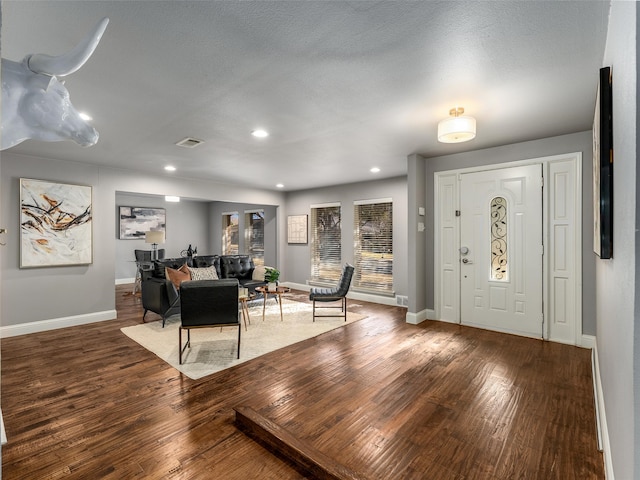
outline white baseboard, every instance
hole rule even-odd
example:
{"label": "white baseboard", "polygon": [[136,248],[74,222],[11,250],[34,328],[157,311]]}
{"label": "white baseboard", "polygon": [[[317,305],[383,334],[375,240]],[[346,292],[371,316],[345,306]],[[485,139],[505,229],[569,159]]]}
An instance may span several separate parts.
{"label": "white baseboard", "polygon": [[406,323],[416,325],[426,320],[430,319],[434,319],[435,315],[435,311],[431,309],[425,309],[416,313],[411,312],[407,312],[406,317]]}
{"label": "white baseboard", "polygon": [[606,480],[614,480],[614,474],[612,462],[611,448],[608,431],[605,409],[605,405],[602,387],[597,347],[597,341],[594,341],[592,352],[592,363],[596,416],[599,449],[603,452],[605,475]]}
{"label": "white baseboard", "polygon": [[62,328],[115,319],[117,318],[117,314],[116,310],[106,310],[108,311],[96,312],[86,314],[38,321],[15,325],[11,325],[0,327],[0,337],[4,338],[33,333]]}
{"label": "white baseboard", "polygon": [[279,282],[279,285],[282,286],[288,287],[292,289],[304,291],[309,292],[311,287],[309,285],[296,283],[292,282]]}
{"label": "white baseboard", "polygon": [[115,285],[128,284],[133,284],[135,281],[135,277],[131,278],[126,278],[116,279],[115,281]]}
{"label": "white baseboard", "polygon": [[[347,299],[357,300],[386,305],[395,306],[400,306],[402,305],[397,305],[395,297],[382,296],[360,292],[349,291],[347,295]],[[311,287],[309,285],[290,282],[282,282],[279,284],[296,290],[310,291]]]}
{"label": "white baseboard", "polygon": [[595,347],[596,341],[596,337],[592,335],[589,335],[583,334],[581,338],[581,342],[579,346],[585,348],[592,349]]}
{"label": "white baseboard", "polygon": [[406,323],[416,325],[426,320],[427,318],[427,313],[426,309],[416,313],[411,312],[407,312],[406,315]]}

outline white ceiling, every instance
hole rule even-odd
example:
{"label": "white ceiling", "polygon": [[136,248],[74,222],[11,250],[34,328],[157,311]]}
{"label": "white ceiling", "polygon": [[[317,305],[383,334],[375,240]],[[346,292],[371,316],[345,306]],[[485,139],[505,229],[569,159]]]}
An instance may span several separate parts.
{"label": "white ceiling", "polygon": [[[83,148],[70,141],[51,143],[28,141],[10,150],[17,153],[133,169],[154,174],[208,179],[273,190],[278,182],[288,191],[406,174],[408,154],[443,155],[591,129],[598,71],[603,55],[610,2],[596,1],[221,1],[6,1],[2,2],[2,57],[17,61],[31,53],[61,54],[72,48],[105,15],[111,20],[95,53],[82,69],[65,80],[76,109],[90,113],[101,138],[96,146]],[[437,143],[436,125],[456,105],[477,119],[477,139],[458,145]],[[194,149],[179,148],[173,144],[189,135],[207,142]],[[272,134],[262,141],[249,135],[258,126]],[[169,175],[162,168],[169,163],[178,169]],[[375,165],[382,170],[376,175],[368,171]]]}

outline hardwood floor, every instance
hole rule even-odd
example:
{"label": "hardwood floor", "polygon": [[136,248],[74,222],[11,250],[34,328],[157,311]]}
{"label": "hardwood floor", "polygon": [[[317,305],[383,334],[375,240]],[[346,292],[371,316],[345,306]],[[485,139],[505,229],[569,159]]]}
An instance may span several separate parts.
{"label": "hardwood floor", "polygon": [[[3,479],[298,479],[304,476],[239,431],[234,422],[234,407],[247,406],[367,479],[604,479],[602,455],[597,451],[590,357],[589,350],[437,322],[424,322],[417,326],[405,324],[405,309],[352,301],[348,309],[368,315],[365,319],[193,382],[121,333],[119,328],[141,322],[142,310],[139,300],[130,295],[130,285],[116,287],[118,320],[2,339],[1,405],[9,442],[2,449]],[[294,291],[293,299],[304,300],[306,294]]]}

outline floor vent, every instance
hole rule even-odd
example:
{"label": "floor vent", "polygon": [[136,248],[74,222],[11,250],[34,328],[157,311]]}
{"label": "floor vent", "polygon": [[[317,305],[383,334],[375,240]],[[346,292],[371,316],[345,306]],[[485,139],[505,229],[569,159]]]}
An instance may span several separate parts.
{"label": "floor vent", "polygon": [[204,143],[204,141],[191,137],[186,137],[175,144],[178,146],[186,148],[193,148],[203,143]]}
{"label": "floor vent", "polygon": [[408,296],[397,295],[396,297],[396,301],[398,306],[407,306],[408,308]]}

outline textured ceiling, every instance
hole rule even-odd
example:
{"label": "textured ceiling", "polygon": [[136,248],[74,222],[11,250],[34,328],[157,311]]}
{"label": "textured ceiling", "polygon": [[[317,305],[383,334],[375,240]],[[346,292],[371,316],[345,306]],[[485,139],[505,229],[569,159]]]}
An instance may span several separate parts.
{"label": "textured ceiling", "polygon": [[[406,174],[406,157],[413,153],[438,156],[591,129],[598,70],[602,62],[610,3],[601,1],[518,2],[514,1],[410,1],[226,1],[6,1],[2,1],[2,57],[17,61],[30,53],[61,54],[73,47],[104,15],[111,20],[95,53],[81,70],[65,79],[76,109],[89,112],[101,137],[97,145],[85,149],[69,141],[54,143],[28,141],[9,150],[17,153],[133,169],[154,174],[208,179],[267,189],[283,182],[286,191]],[[436,137],[437,123],[458,104],[478,120],[477,138],[464,144],[438,144]],[[207,142],[194,149],[182,149],[173,144],[189,135]],[[272,134],[267,139],[255,139],[249,133],[260,126]],[[167,175],[162,167],[172,163],[178,171]],[[375,175],[368,170],[375,165],[382,171]]]}

